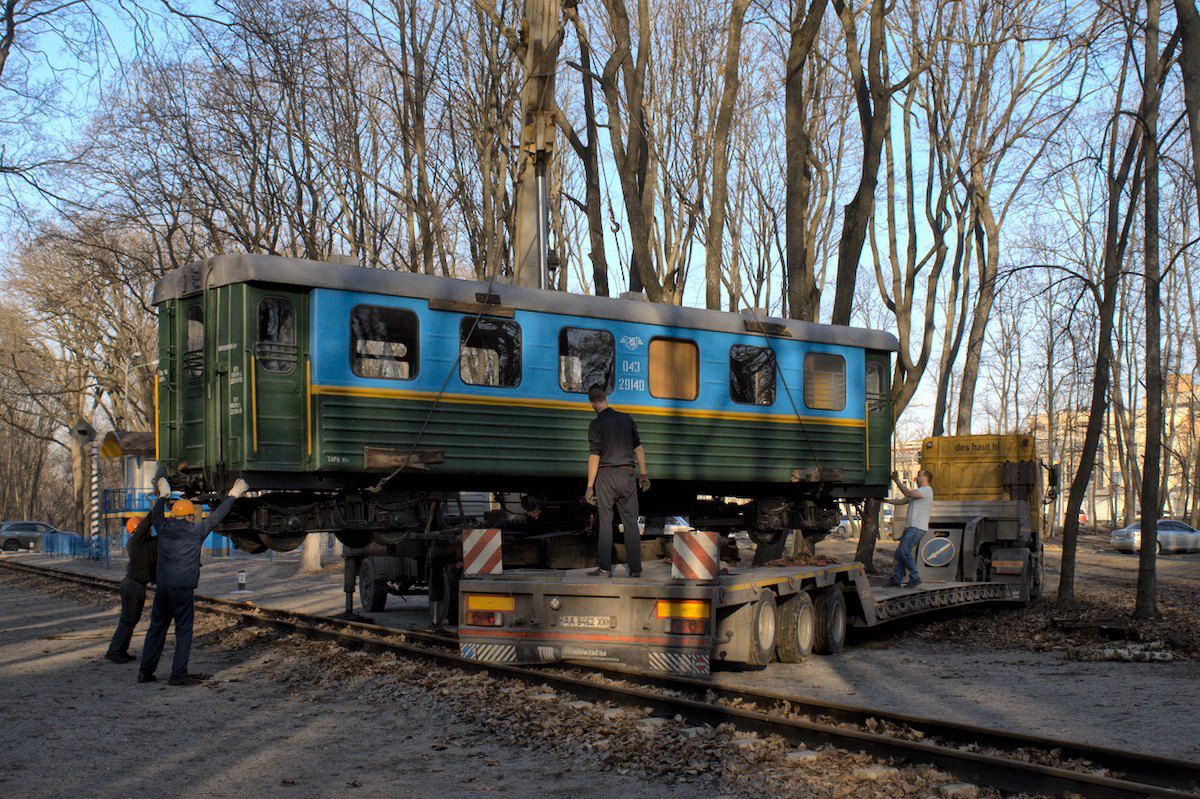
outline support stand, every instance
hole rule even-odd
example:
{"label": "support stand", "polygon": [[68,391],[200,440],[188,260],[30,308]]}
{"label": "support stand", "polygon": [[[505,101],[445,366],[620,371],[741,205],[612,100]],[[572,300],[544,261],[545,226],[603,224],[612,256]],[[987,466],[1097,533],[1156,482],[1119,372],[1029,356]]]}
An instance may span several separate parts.
{"label": "support stand", "polygon": [[355,557],[347,556],[343,558],[344,564],[344,577],[343,588],[345,596],[345,612],[334,617],[343,620],[371,624],[375,621],[369,617],[358,614],[354,609],[354,595],[358,574],[363,559],[361,556]]}

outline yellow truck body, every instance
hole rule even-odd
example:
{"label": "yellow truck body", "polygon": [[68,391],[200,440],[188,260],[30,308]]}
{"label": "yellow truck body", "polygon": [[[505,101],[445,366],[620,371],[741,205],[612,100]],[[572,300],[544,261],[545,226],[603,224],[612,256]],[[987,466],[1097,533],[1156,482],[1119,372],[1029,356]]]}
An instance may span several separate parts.
{"label": "yellow truck body", "polygon": [[932,474],[935,501],[1004,501],[1021,498],[1014,495],[1011,467],[1007,480],[1004,463],[1031,463],[1034,467],[1023,470],[1026,475],[1032,475],[1032,485],[1028,485],[1032,529],[1040,536],[1042,529],[1042,510],[1043,483],[1034,437],[1027,435],[967,435],[925,438],[920,453],[920,465]]}

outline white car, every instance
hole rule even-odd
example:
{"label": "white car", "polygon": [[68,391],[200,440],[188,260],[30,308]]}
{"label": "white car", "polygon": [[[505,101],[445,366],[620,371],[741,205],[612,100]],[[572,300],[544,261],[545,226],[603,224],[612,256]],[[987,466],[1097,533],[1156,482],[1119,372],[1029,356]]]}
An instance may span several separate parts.
{"label": "white car", "polygon": [[[1159,519],[1157,526],[1157,553],[1175,552],[1200,552],[1200,531],[1181,522],[1167,519]],[[1140,520],[1122,528],[1113,530],[1110,535],[1110,544],[1114,549],[1124,552],[1135,552],[1141,549],[1141,537]]]}
{"label": "white car", "polygon": [[[686,518],[681,516],[639,516],[638,521],[641,535],[672,535],[677,532],[691,530],[691,526]],[[623,525],[618,524],[618,529],[623,531]]]}

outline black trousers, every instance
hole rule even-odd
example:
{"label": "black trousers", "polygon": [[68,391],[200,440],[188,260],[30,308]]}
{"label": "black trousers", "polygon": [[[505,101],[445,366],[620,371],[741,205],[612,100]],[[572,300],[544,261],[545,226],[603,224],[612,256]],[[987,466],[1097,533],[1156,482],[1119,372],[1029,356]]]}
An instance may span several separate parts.
{"label": "black trousers", "polygon": [[150,622],[143,648],[139,671],[147,675],[153,675],[156,669],[164,647],[168,625],[173,619],[175,626],[175,646],[171,674],[172,679],[188,675],[188,663],[193,634],[194,606],[194,588],[157,586],[155,593]]}
{"label": "black trousers", "polygon": [[121,601],[121,609],[117,626],[112,638],[107,654],[111,656],[126,655],[134,631],[142,616],[146,597],[146,585],[127,577],[121,581],[119,589]]}
{"label": "black trousers", "polygon": [[638,521],[638,500],[636,479],[632,468],[607,467],[599,469],[595,482],[595,493],[597,501],[599,542],[598,547],[598,567],[607,571],[612,571],[612,562],[614,506],[624,528],[624,539],[626,547],[626,559],[630,572],[641,572],[641,539]]}

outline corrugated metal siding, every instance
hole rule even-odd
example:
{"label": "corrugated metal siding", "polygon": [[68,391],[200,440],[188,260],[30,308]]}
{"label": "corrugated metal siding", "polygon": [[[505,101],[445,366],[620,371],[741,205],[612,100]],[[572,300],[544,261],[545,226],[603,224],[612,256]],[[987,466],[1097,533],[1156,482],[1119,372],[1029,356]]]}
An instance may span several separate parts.
{"label": "corrugated metal siding", "polygon": [[[808,424],[804,426],[703,419],[635,416],[654,478],[728,482],[757,481],[790,483],[792,469],[809,467],[842,468],[847,482],[864,479],[864,435],[861,427]],[[438,405],[420,438],[418,448],[444,450],[446,463],[429,467],[432,472],[542,476],[585,475],[588,425],[593,417],[592,413],[523,408],[518,406],[492,407],[444,402]],[[431,408],[432,402],[379,398],[320,396],[317,401],[318,456],[320,469],[351,470],[362,468],[364,446],[404,449],[411,448]]]}

